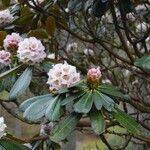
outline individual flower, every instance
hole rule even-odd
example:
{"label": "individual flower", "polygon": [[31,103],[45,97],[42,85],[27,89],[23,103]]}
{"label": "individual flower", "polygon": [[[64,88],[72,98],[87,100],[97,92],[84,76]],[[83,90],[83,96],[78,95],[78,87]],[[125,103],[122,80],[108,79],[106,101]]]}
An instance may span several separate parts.
{"label": "individual flower", "polygon": [[88,56],[90,56],[88,55],[94,56],[94,53],[92,49],[88,48],[84,49],[84,54]]}
{"label": "individual flower", "polygon": [[53,68],[49,70],[48,75],[49,77],[47,83],[48,84],[50,85],[50,91],[56,91],[62,88],[63,87],[69,87],[80,81],[80,75],[81,74],[77,73],[76,67],[75,67],[71,65],[67,64],[67,62],[63,63],[65,64],[60,63],[53,66]]}
{"label": "individual flower", "polygon": [[77,51],[78,45],[76,42],[72,42],[74,43],[71,43],[67,45],[67,50],[66,48],[67,52],[73,52]]}
{"label": "individual flower", "polygon": [[31,38],[27,38],[23,40],[23,41],[18,44],[18,48],[17,55],[21,62],[33,65],[33,64],[42,62],[46,56],[46,54],[44,50],[45,50],[45,48],[41,42],[41,41],[37,39],[34,37],[29,37]]}
{"label": "individual flower", "polygon": [[94,89],[98,87],[100,80],[102,75],[99,67],[97,68],[91,68],[89,71],[88,69],[87,78],[88,85],[89,87]]}
{"label": "individual flower", "polygon": [[2,117],[0,117],[0,139],[4,136],[6,135],[5,130],[6,126],[7,127],[5,123],[4,125],[4,118]]}
{"label": "individual flower", "polygon": [[6,50],[12,50],[10,51],[17,50],[18,46],[18,44],[24,39],[18,34],[20,33],[12,33],[11,35],[7,35],[5,39],[4,40],[4,45],[3,45]]}
{"label": "individual flower", "polygon": [[14,18],[12,14],[10,13],[9,9],[4,10],[0,11],[0,28],[4,27],[10,24],[10,22],[11,24]]}
{"label": "individual flower", "polygon": [[4,51],[6,50],[1,50],[0,53],[0,66],[8,66],[11,62],[11,56],[10,52]]}
{"label": "individual flower", "polygon": [[46,56],[48,57],[46,58],[53,59],[51,60],[55,59],[55,53],[53,53]]}

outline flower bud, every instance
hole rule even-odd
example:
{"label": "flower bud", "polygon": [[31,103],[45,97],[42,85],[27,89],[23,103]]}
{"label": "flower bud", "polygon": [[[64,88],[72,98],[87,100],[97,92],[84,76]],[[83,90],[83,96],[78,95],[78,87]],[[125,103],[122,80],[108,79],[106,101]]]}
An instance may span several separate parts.
{"label": "flower bud", "polygon": [[94,89],[98,88],[100,81],[102,75],[99,67],[97,68],[92,68],[88,71],[87,76],[87,82],[89,87],[93,89]]}

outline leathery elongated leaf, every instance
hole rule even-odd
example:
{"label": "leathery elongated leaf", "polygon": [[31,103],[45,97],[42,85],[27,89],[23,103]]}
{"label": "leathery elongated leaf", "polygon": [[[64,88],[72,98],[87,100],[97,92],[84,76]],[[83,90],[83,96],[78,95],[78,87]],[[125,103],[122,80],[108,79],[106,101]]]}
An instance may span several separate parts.
{"label": "leathery elongated leaf", "polygon": [[9,95],[10,99],[10,100],[14,100],[15,99],[22,94],[23,94],[28,87],[31,81],[32,77],[32,72],[33,68],[31,67],[30,67],[26,68],[26,69],[23,73],[17,80],[12,88],[10,92],[10,97]]}
{"label": "leathery elongated leaf", "polygon": [[105,127],[106,125],[105,120],[102,113],[100,111],[96,111],[92,110],[91,112],[90,110],[90,115],[91,125],[95,133],[99,135],[100,134],[104,132],[105,131]]}
{"label": "leathery elongated leaf", "polygon": [[80,98],[82,96],[84,96],[82,95],[86,92],[83,91],[81,92],[80,92],[67,96],[66,98],[61,101],[61,105],[63,106],[71,102],[76,99]]}
{"label": "leathery elongated leaf", "polygon": [[62,100],[58,97],[60,96],[56,96],[53,100],[49,101],[49,105],[47,109],[46,108],[46,113],[45,114],[46,118],[50,121],[57,121],[61,115],[61,111],[62,112],[60,101]]}
{"label": "leathery elongated leaf", "polygon": [[145,69],[149,69],[150,71],[150,55],[145,55],[147,56],[144,56],[136,60],[134,64],[137,66],[141,67]]}
{"label": "leathery elongated leaf", "polygon": [[20,65],[15,67],[7,71],[0,74],[0,79],[1,79],[12,73],[22,67],[23,65],[22,64]]}
{"label": "leathery elongated leaf", "polygon": [[53,98],[51,94],[45,94],[47,95],[43,95],[30,98],[22,103],[19,108],[21,111],[25,111],[31,104],[40,100],[41,101],[47,98],[49,99],[51,96],[52,100]]}
{"label": "leathery elongated leaf", "polygon": [[73,114],[71,114],[68,116],[57,125],[53,128],[52,132],[52,136],[49,138],[53,141],[58,142],[65,139],[75,128],[81,117],[81,114],[71,113]]}
{"label": "leathery elongated leaf", "polygon": [[108,96],[97,91],[97,93],[98,93],[100,98],[98,99],[101,100],[103,105],[106,110],[111,111],[113,110],[114,106],[114,101],[109,97]]}
{"label": "leathery elongated leaf", "polygon": [[134,134],[139,134],[140,132],[140,125],[135,121],[136,120],[122,111],[118,109],[114,111],[113,112],[112,114],[115,119],[125,128],[131,133]]}
{"label": "leathery elongated leaf", "polygon": [[93,103],[92,95],[92,91],[90,91],[88,92],[81,97],[78,102],[74,104],[74,110],[79,113],[88,113],[92,107]]}
{"label": "leathery elongated leaf", "polygon": [[119,88],[112,86],[101,86],[100,88],[100,92],[107,94],[111,96],[122,98],[125,98],[125,95],[122,93],[121,92],[119,89]]}
{"label": "leathery elongated leaf", "polygon": [[23,115],[24,117],[25,118],[31,121],[35,121],[41,118],[45,115],[46,109],[47,109],[49,105],[49,101],[51,101],[54,99],[50,96],[48,96],[44,98],[31,104],[25,111]]}
{"label": "leathery elongated leaf", "polygon": [[92,97],[93,100],[96,108],[98,109],[96,110],[100,110],[102,107],[103,106],[101,98],[98,93],[99,92],[93,92]]}
{"label": "leathery elongated leaf", "polygon": [[9,140],[5,141],[7,140],[0,140],[0,150],[31,150],[29,148],[23,145],[15,143],[15,142]]}

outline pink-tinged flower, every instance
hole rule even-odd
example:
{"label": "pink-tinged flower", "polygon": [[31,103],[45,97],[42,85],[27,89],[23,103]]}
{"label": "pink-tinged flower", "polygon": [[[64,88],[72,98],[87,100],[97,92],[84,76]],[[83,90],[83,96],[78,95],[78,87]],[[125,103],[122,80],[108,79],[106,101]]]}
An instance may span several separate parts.
{"label": "pink-tinged flower", "polygon": [[18,45],[22,40],[23,42],[23,38],[18,34],[20,33],[12,33],[11,35],[7,35],[5,39],[4,40],[4,45],[3,45],[6,50],[12,50],[10,51],[17,50],[18,46]]}
{"label": "pink-tinged flower", "polygon": [[50,91],[56,91],[64,87],[69,87],[80,81],[80,75],[81,74],[77,73],[76,67],[66,64],[68,63],[66,61],[64,64],[60,63],[53,66],[53,68],[49,70],[48,75],[49,77],[47,83],[48,84],[50,85]]}
{"label": "pink-tinged flower", "polygon": [[42,43],[41,41],[34,37],[29,37],[31,38],[27,38],[23,40],[23,41],[18,44],[18,48],[17,55],[21,62],[26,63],[31,65],[35,65],[34,64],[42,62],[46,57],[45,48]]}
{"label": "pink-tinged flower", "polygon": [[13,22],[14,17],[13,16],[10,12],[9,9],[4,10],[0,11],[0,28],[4,27],[8,25]]}
{"label": "pink-tinged flower", "polygon": [[92,68],[88,71],[87,76],[87,81],[90,88],[97,88],[99,84],[100,80],[102,76],[101,72],[99,67],[97,68]]}
{"label": "pink-tinged flower", "polygon": [[4,125],[4,118],[2,117],[0,117],[0,139],[4,136],[6,135],[5,130],[6,126],[7,127],[5,123]]}
{"label": "pink-tinged flower", "polygon": [[4,51],[6,50],[1,50],[0,53],[0,66],[8,66],[11,62],[11,56],[10,52]]}

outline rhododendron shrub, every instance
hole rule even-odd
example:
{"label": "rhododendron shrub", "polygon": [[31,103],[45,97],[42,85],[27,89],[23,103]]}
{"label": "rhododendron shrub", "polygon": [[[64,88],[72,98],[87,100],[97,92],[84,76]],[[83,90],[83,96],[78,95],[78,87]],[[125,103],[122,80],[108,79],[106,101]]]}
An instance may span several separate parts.
{"label": "rhododendron shrub", "polygon": [[[149,119],[150,107],[149,98],[150,88],[149,76],[150,64],[149,11],[150,5],[148,1],[119,0],[115,1],[111,0],[86,0],[82,1],[78,0],[59,1],[39,0],[5,0],[0,3],[0,106],[14,117],[29,124],[37,124],[41,127],[38,134],[31,136],[26,139],[22,137],[18,138],[10,129],[11,125],[7,123],[8,118],[3,114],[4,118],[0,116],[0,149],[16,150],[41,149],[61,149],[61,145],[68,144],[64,141],[70,142],[69,135],[73,140],[72,133],[78,131],[82,133],[89,131],[102,141],[105,145],[105,149],[140,149],[146,150],[149,148],[150,140],[148,133],[149,129]],[[100,146],[96,145],[97,149],[104,149]],[[111,140],[111,136],[117,141]],[[69,146],[68,149],[74,149]]]}

